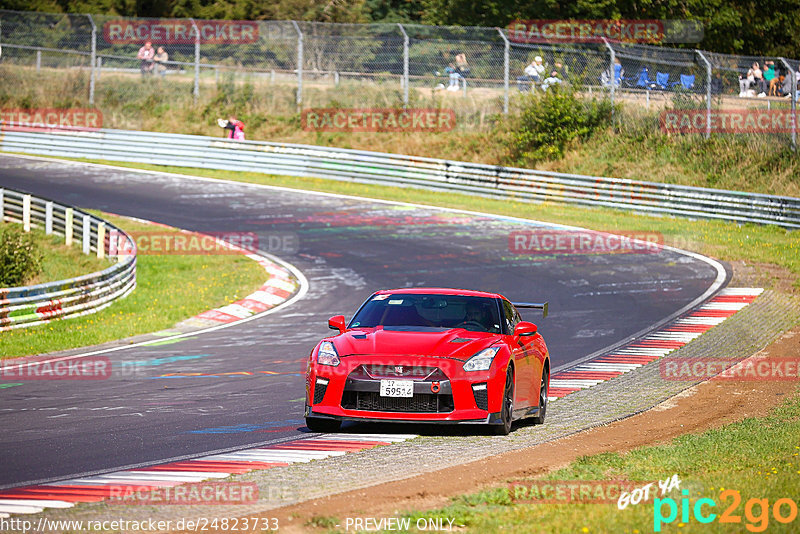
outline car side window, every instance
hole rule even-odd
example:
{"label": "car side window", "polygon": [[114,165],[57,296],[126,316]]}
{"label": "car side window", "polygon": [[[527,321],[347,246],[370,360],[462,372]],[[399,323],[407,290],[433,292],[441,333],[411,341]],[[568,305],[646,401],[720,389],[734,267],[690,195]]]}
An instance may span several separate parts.
{"label": "car side window", "polygon": [[506,325],[506,332],[510,335],[512,335],[516,326],[521,319],[518,313],[510,302],[503,300],[503,306],[504,318]]}

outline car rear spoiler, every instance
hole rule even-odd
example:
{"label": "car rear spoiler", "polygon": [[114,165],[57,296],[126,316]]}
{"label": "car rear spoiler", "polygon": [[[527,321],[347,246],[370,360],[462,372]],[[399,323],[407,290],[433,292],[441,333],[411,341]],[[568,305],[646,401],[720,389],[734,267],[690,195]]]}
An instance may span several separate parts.
{"label": "car rear spoiler", "polygon": [[512,303],[516,308],[539,309],[541,309],[543,314],[543,318],[546,318],[548,315],[548,309],[549,305],[548,301],[543,303]]}

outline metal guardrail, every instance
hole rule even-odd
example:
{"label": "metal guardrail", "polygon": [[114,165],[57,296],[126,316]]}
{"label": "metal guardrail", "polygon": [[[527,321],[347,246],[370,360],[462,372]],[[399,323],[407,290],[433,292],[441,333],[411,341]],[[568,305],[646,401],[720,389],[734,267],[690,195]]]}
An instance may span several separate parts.
{"label": "metal guardrail", "polygon": [[117,130],[76,131],[26,131],[5,129],[0,134],[0,150],[42,155],[75,157],[238,171],[251,171],[270,174],[321,178],[387,185],[414,187],[533,202],[555,202],[591,206],[599,206],[653,214],[666,214],[694,218],[716,219],[736,222],[777,225],[786,228],[800,228],[800,198],[778,196],[631,180],[560,173],[338,148],[250,141],[237,141],[201,136]]}
{"label": "metal guardrail", "polygon": [[96,312],[110,305],[114,300],[125,297],[136,287],[136,254],[118,252],[135,250],[132,238],[122,230],[110,223],[81,210],[27,194],[7,189],[0,189],[0,221],[22,224],[26,232],[32,228],[43,228],[47,234],[63,235],[67,246],[77,240],[85,254],[95,253],[99,258],[107,257],[116,259],[115,263],[105,270],[70,279],[30,286],[0,289],[0,331],[40,325],[53,320],[80,316]]}

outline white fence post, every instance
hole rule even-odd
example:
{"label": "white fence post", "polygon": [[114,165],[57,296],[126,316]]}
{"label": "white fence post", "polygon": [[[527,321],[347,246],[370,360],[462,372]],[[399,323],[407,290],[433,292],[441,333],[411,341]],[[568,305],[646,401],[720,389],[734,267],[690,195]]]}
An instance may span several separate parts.
{"label": "white fence post", "polygon": [[45,232],[48,236],[53,233],[53,201],[48,201],[45,205]]}
{"label": "white fence post", "polygon": [[88,19],[92,27],[91,38],[91,55],[90,64],[91,72],[90,76],[89,99],[89,104],[94,104],[95,85],[96,75],[96,57],[97,35],[97,29],[95,23],[91,14],[87,14]]}
{"label": "white fence post", "polygon": [[73,242],[73,219],[74,215],[73,208],[70,207],[65,210],[65,246],[71,246]]}
{"label": "white fence post", "polygon": [[403,74],[402,83],[404,92],[403,95],[403,103],[404,107],[407,107],[409,102],[409,38],[402,24],[398,23],[398,26],[403,36]]}
{"label": "white fence post", "polygon": [[41,50],[37,49],[36,52],[36,72],[40,72],[41,68]]}
{"label": "white fence post", "polygon": [[103,259],[105,254],[105,222],[101,221],[98,225],[97,232],[97,245],[96,250],[97,254],[97,258]]}
{"label": "white fence post", "polygon": [[504,42],[504,94],[503,113],[508,115],[509,105],[509,82],[510,60],[510,43],[503,30],[498,27],[497,30]]}
{"label": "white fence post", "polygon": [[303,46],[304,37],[296,21],[291,21],[297,33],[298,38],[297,47],[297,88],[296,103],[298,112],[301,111],[302,102],[303,72],[304,51]]}
{"label": "white fence post", "polygon": [[700,50],[695,50],[698,55],[706,65],[706,75],[707,79],[706,84],[706,129],[705,138],[710,139],[711,127],[711,85],[712,69],[711,64]]}
{"label": "white fence post", "polygon": [[0,188],[0,224],[4,222],[4,190]]}
{"label": "white fence post", "polygon": [[23,195],[23,206],[22,214],[23,224],[23,228],[25,232],[29,232],[31,229],[31,195]]}
{"label": "white fence post", "polygon": [[612,120],[612,127],[614,124],[614,101],[616,80],[615,63],[615,52],[613,48],[605,38],[604,36],[602,39],[605,45],[610,53],[609,74],[610,92],[610,96]]}
{"label": "white fence post", "polygon": [[798,87],[797,83],[796,70],[792,68],[788,60],[782,57],[780,59],[787,69],[788,73],[791,78],[791,108],[794,119],[792,122],[792,134],[791,132],[792,145],[795,151],[797,151],[797,105]]}
{"label": "white fence post", "polygon": [[190,18],[191,23],[195,32],[195,43],[194,80],[193,94],[195,102],[196,102],[199,96],[199,85],[200,63],[200,36],[199,29],[193,18]]}
{"label": "white fence post", "polygon": [[90,215],[84,215],[82,219],[82,249],[84,254],[88,255],[90,252],[90,240],[91,236],[90,232],[91,226],[91,219]]}

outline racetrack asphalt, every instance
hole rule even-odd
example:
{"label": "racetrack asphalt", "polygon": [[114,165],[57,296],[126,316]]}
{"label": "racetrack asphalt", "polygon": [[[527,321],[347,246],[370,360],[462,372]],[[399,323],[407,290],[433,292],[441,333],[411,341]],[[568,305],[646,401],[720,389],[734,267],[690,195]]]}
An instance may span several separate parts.
{"label": "racetrack asphalt", "polygon": [[317,341],[328,334],[327,318],[340,313],[348,317],[376,289],[417,286],[455,287],[500,292],[513,301],[550,301],[550,316],[543,320],[533,312],[523,317],[538,323],[557,368],[618,343],[674,314],[708,290],[719,274],[707,261],[668,250],[646,254],[570,254],[555,256],[523,256],[508,250],[511,232],[531,229],[532,225],[504,218],[306,192],[0,155],[0,186],[25,191],[70,205],[133,216],[199,232],[256,232],[262,249],[296,266],[309,281],[308,295],[287,308],[257,320],[163,345],[134,347],[107,354],[116,367],[126,361],[136,369],[134,376],[117,374],[104,381],[32,381],[0,392],[0,448],[3,452],[0,487],[9,487],[129,466],[156,463],[173,458],[297,437],[303,432],[304,362]]}

